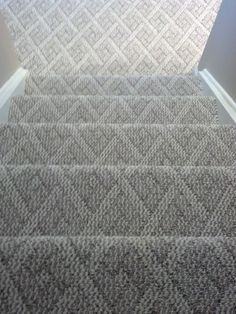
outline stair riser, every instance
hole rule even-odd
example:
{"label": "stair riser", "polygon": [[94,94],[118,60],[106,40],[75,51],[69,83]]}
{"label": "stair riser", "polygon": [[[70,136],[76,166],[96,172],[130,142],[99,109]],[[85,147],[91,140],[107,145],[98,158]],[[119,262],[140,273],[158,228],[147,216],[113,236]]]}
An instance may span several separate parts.
{"label": "stair riser", "polygon": [[83,125],[57,124],[53,125],[41,124],[37,125],[21,124],[10,124],[6,125],[0,125],[0,159],[2,164],[53,164],[58,165],[62,164],[107,165],[151,165],[158,166],[162,165],[175,166],[231,166],[235,165],[236,148],[236,128],[228,126],[210,126],[212,127],[187,125],[185,126],[171,125],[167,126],[153,125],[99,125],[87,124]]}
{"label": "stair riser", "polygon": [[49,235],[54,236],[63,235],[76,236],[80,235],[87,236],[197,236],[236,236],[235,226],[236,222],[235,210],[236,206],[235,192],[236,188],[236,168],[204,168],[132,167],[121,168],[113,167],[5,167],[1,166],[0,171],[0,192],[1,196],[0,209],[1,216],[0,235],[9,236]]}
{"label": "stair riser", "polygon": [[68,76],[60,77],[62,76],[42,77],[38,76],[36,77],[30,76],[27,81],[26,88],[26,94],[31,95],[35,94],[48,95],[125,95],[148,96],[186,96],[202,94],[202,89],[201,82],[197,77],[191,76],[172,76],[166,77],[152,76],[128,77],[112,76],[108,77],[104,76]]}
{"label": "stair riser", "polygon": [[62,97],[58,96],[50,97],[45,96],[41,97],[32,97],[27,96],[13,99],[10,109],[9,118],[9,122],[46,123],[133,123],[156,124],[192,124],[207,123],[205,124],[217,123],[217,107],[215,98],[205,97],[148,97],[122,96],[118,97],[98,96]]}

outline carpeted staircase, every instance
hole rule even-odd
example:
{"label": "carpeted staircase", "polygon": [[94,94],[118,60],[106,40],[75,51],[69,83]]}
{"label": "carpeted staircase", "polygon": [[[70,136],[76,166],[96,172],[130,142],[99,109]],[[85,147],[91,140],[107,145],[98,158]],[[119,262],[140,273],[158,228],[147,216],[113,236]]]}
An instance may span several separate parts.
{"label": "carpeted staircase", "polygon": [[94,77],[90,76],[29,76],[26,83],[26,95],[12,99],[9,115],[9,122],[0,126],[0,294],[0,313],[111,313],[118,314],[141,313],[236,313],[236,127],[229,125],[220,125],[216,99],[204,96],[201,81],[193,76]]}

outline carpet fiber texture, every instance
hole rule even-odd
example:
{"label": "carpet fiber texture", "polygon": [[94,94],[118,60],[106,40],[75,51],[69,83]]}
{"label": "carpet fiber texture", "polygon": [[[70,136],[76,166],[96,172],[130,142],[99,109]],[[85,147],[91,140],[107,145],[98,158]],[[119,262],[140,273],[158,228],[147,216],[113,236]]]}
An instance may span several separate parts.
{"label": "carpet fiber texture", "polygon": [[202,87],[201,80],[195,76],[143,76],[125,76],[127,77],[119,76],[29,76],[26,85],[26,94],[55,95],[118,95],[155,96],[189,96],[193,95],[196,96],[202,93]]}
{"label": "carpet fiber texture", "polygon": [[40,236],[44,235],[57,236],[65,235],[70,236],[174,236],[236,236],[236,217],[235,213],[236,203],[236,168],[186,167],[119,167],[79,166],[74,167],[36,166],[22,166],[0,167],[0,236]]}
{"label": "carpet fiber texture", "polygon": [[190,73],[201,55],[221,0],[0,0],[0,9],[6,18],[15,42],[20,60],[30,72],[26,80],[25,96],[16,98],[10,103],[9,121],[0,125],[0,314],[174,314],[236,314],[236,126],[220,124],[217,99],[204,97],[205,89],[200,79]]}
{"label": "carpet fiber texture", "polygon": [[218,122],[218,113],[216,99],[212,97],[152,97],[142,96],[144,97],[130,96],[50,96],[26,96],[22,97],[17,97],[13,98],[9,114],[9,122],[46,123],[118,123],[169,124],[213,124]]}
{"label": "carpet fiber texture", "polygon": [[0,0],[0,9],[5,16],[15,42],[19,57],[23,65],[34,73],[48,75],[49,71],[56,74],[69,74],[74,71],[84,74],[98,75],[158,74],[189,73],[199,60],[203,50],[221,1],[217,0],[102,0],[17,0]]}
{"label": "carpet fiber texture", "polygon": [[122,313],[140,314],[147,313],[234,313],[236,305],[236,270],[235,266],[236,252],[236,238],[230,238],[111,238],[45,238],[0,238],[1,259],[0,264],[0,305],[1,313],[101,313],[105,314]]}
{"label": "carpet fiber texture", "polygon": [[5,314],[32,313],[88,313],[131,314],[178,313],[183,314],[234,313],[236,306],[236,237],[236,196],[236,127],[210,124],[217,121],[216,99],[201,96],[202,90],[200,80],[192,76],[94,77],[93,76],[64,76],[28,77],[26,84],[27,96],[15,99],[11,104],[10,117],[15,123],[0,124],[0,312]]}
{"label": "carpet fiber texture", "polygon": [[210,125],[212,126],[198,125],[157,125],[129,124],[125,125],[109,124],[4,124],[0,126],[0,153],[1,163],[6,164],[50,164],[59,165],[63,164],[108,165],[153,165],[158,166],[162,165],[173,166],[235,166],[236,158],[236,127],[232,126]]}

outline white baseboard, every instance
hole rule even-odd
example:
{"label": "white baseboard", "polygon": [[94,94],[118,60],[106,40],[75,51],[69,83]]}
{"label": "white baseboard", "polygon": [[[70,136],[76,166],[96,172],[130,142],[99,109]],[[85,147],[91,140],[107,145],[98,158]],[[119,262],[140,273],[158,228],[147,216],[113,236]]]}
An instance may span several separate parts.
{"label": "white baseboard", "polygon": [[235,123],[236,123],[236,103],[233,99],[226,91],[218,82],[208,70],[204,69],[203,71],[199,71],[198,73],[210,89],[215,96],[219,101],[225,109]]}
{"label": "white baseboard", "polygon": [[7,122],[8,118],[8,114],[10,103],[10,101],[11,97],[19,95],[24,95],[25,85],[25,81],[28,71],[22,68],[19,68],[10,78],[0,89],[0,122]]}

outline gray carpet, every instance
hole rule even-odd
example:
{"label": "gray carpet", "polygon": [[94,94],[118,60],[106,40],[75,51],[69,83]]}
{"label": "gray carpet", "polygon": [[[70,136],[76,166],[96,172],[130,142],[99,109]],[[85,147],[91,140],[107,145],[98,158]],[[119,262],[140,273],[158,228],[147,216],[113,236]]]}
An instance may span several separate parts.
{"label": "gray carpet", "polygon": [[0,238],[1,259],[0,264],[0,285],[1,289],[0,300],[1,313],[110,313],[136,313],[196,313],[200,314],[213,313],[235,313],[236,303],[236,270],[235,266],[236,252],[236,238],[111,238],[50,238],[25,238]]}
{"label": "gray carpet", "polygon": [[185,314],[236,313],[236,127],[220,125],[215,99],[203,96],[203,86],[197,77],[189,75],[200,57],[221,0],[39,0],[0,0],[0,8],[5,16],[14,38],[20,60],[32,72],[26,83],[26,97],[17,98],[11,103],[9,115],[9,123],[0,125],[0,314],[74,314],[78,313],[89,314],[165,314],[176,313]]}
{"label": "gray carpet", "polygon": [[218,122],[218,112],[216,99],[212,97],[168,97],[108,96],[25,96],[23,97],[16,97],[12,99],[12,103],[10,107],[9,118],[9,122],[46,123],[131,123],[158,124],[213,124]]}
{"label": "gray carpet", "polygon": [[0,126],[0,155],[1,163],[6,164],[66,164],[129,165],[153,165],[158,166],[162,165],[175,166],[236,166],[236,127],[232,126],[222,126],[218,125],[214,126],[196,125],[149,125],[137,124],[133,125],[99,124],[6,124]]}
{"label": "gray carpet", "polygon": [[12,101],[9,117],[14,123],[0,124],[0,274],[0,312],[4,314],[33,313],[109,313],[113,314],[148,313],[194,313],[234,313],[236,308],[236,270],[235,266],[236,250],[236,196],[236,127],[211,124],[219,122],[215,99],[201,96],[202,88],[199,80],[191,76],[185,77],[121,77],[41,76],[28,78],[26,89],[28,95]]}
{"label": "gray carpet", "polygon": [[95,166],[91,167],[83,166],[70,167],[14,166],[8,167],[0,166],[0,236],[40,236],[44,235],[57,236],[175,236],[236,236],[236,217],[235,213],[236,205],[236,168],[186,167],[175,168],[171,167],[103,167]]}
{"label": "gray carpet", "polygon": [[33,73],[47,75],[49,71],[56,74],[69,74],[73,71],[83,74],[99,75],[156,74],[190,73],[199,60],[215,18],[221,0],[87,0],[0,0],[0,9],[5,16],[13,37],[21,63]]}
{"label": "gray carpet", "polygon": [[26,85],[26,94],[55,95],[125,95],[150,96],[196,96],[202,93],[202,87],[201,80],[195,76],[144,76],[146,75],[138,76],[77,76],[79,75],[71,76],[51,76],[29,76]]}

